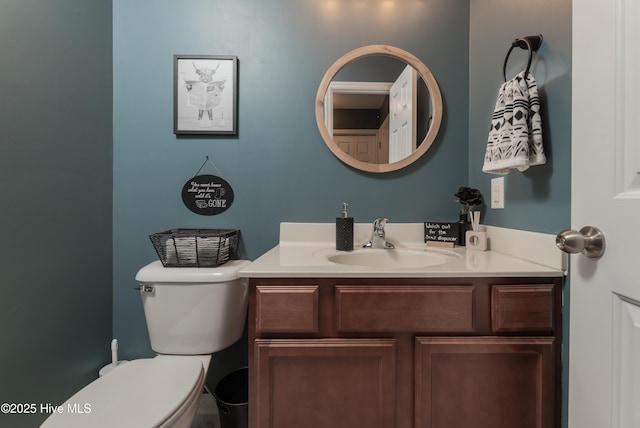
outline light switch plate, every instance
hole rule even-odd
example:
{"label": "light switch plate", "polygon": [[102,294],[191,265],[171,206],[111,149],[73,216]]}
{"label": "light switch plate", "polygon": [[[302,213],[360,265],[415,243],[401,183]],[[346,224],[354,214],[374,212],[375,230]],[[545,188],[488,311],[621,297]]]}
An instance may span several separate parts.
{"label": "light switch plate", "polygon": [[498,177],[500,178],[495,178],[491,180],[491,209],[504,209],[504,177]]}

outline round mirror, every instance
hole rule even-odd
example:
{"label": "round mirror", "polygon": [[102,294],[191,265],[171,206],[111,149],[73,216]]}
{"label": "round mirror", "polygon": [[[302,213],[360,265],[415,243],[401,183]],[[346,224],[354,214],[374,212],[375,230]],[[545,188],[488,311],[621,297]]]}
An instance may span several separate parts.
{"label": "round mirror", "polygon": [[336,61],[327,71],[320,84],[316,99],[316,119],[319,130],[328,148],[343,162],[357,169],[370,172],[387,172],[397,170],[411,164],[426,152],[435,139],[442,120],[442,99],[438,85],[429,69],[415,56],[401,49],[385,45],[370,45],[353,50]]}

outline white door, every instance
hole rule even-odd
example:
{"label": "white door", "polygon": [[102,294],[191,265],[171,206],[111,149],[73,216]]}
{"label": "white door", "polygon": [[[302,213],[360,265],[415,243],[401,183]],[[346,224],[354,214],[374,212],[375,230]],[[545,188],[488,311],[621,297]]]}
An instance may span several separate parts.
{"label": "white door", "polygon": [[415,107],[417,103],[417,71],[412,67],[408,65],[392,85],[389,94],[390,121],[389,154],[389,162],[395,162],[403,159],[410,155],[416,148],[416,129],[417,123],[416,119],[417,111]]}
{"label": "white door", "polygon": [[590,259],[580,254],[571,256],[570,295],[569,428],[640,428],[640,129],[640,20],[639,0],[578,0],[573,2],[572,175],[572,228],[577,230],[586,225],[595,226],[602,230],[606,239],[606,251],[601,259]]}

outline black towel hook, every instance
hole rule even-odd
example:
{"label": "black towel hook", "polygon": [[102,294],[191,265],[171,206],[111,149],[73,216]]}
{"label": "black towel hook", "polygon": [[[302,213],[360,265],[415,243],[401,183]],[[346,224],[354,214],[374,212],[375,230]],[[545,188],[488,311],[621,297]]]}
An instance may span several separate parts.
{"label": "black towel hook", "polygon": [[514,40],[505,58],[503,68],[503,77],[505,82],[507,81],[506,76],[506,70],[508,59],[512,51],[516,47],[523,49],[527,49],[529,54],[528,61],[525,74],[529,73],[530,66],[532,61],[532,54],[535,50],[537,52],[542,43],[543,37],[540,33],[539,35],[528,36],[520,38]]}

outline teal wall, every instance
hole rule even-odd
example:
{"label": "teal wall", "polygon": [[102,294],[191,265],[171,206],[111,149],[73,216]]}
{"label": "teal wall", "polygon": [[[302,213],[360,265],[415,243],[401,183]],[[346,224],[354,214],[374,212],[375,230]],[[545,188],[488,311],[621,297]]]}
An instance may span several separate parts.
{"label": "teal wall", "polygon": [[[191,226],[241,228],[243,256],[252,260],[277,244],[280,221],[332,221],[346,200],[357,221],[368,222],[381,214],[397,222],[456,219],[458,207],[452,195],[462,185],[478,186],[488,197],[490,176],[480,172],[489,123],[501,77],[502,61],[512,39],[531,33],[544,33],[545,43],[532,70],[539,80],[544,99],[548,165],[506,177],[506,210],[484,210],[487,224],[553,233],[569,222],[570,64],[570,0],[545,1],[523,14],[525,2],[501,0],[476,2],[440,0],[381,2],[364,1],[300,0],[214,2],[190,0],[181,4],[115,0],[114,13],[114,332],[127,359],[151,354],[140,299],[132,289],[136,270],[156,257],[146,235],[169,228]],[[423,159],[401,171],[380,175],[358,172],[340,163],[324,145],[315,126],[314,103],[317,87],[326,69],[346,51],[368,44],[390,44],[410,51],[429,66],[441,88],[445,108],[443,126],[433,147]],[[236,55],[239,59],[239,136],[179,138],[172,134],[172,58],[174,54]],[[208,155],[235,191],[234,205],[222,215],[206,218],[189,212],[180,201],[180,188],[202,163]],[[518,53],[513,53],[512,67],[518,67]],[[245,351],[242,346],[237,352],[243,364]]]}
{"label": "teal wall", "polygon": [[[0,403],[60,403],[96,377],[98,369],[109,361],[109,341],[112,336],[112,151],[112,8],[111,1],[59,0],[1,0],[0,5],[0,154],[0,222],[2,226],[0,253]],[[0,415],[0,426],[16,428],[38,426],[45,416],[38,408],[34,415]]]}
{"label": "teal wall", "polygon": [[[234,227],[242,230],[244,256],[252,260],[277,244],[280,221],[332,222],[346,200],[356,221],[369,222],[379,216],[388,216],[392,222],[456,219],[458,207],[453,195],[459,186],[467,184],[469,5],[467,1],[433,0],[386,2],[318,0],[259,0],[159,2],[115,0],[114,13],[114,332],[127,359],[151,354],[140,298],[132,289],[137,269],[157,258],[147,235],[173,227]],[[411,52],[429,66],[444,93],[445,117],[439,136],[425,158],[401,171],[381,175],[359,172],[344,165],[327,149],[316,127],[314,106],[317,88],[327,68],[347,51],[368,44],[390,44]],[[239,119],[237,136],[178,138],[172,133],[173,105],[173,54],[237,55],[239,62]],[[235,201],[229,210],[212,218],[195,215],[181,203],[181,188],[203,162],[208,155],[235,191]],[[210,165],[203,171],[216,174]]]}
{"label": "teal wall", "polygon": [[[571,117],[571,0],[518,1],[508,0],[483,0],[470,2],[471,7],[469,63],[470,67],[469,82],[469,181],[490,199],[490,179],[498,176],[481,172],[489,127],[499,86],[503,81],[502,72],[504,60],[513,39],[528,35],[543,34],[543,43],[534,59],[530,70],[537,80],[541,102],[544,144],[547,161],[546,165],[533,167],[522,173],[513,170],[505,178],[505,208],[501,210],[486,210],[484,223],[499,226],[554,234],[570,226]],[[527,52],[516,48],[508,59],[507,78],[526,68]]]}

